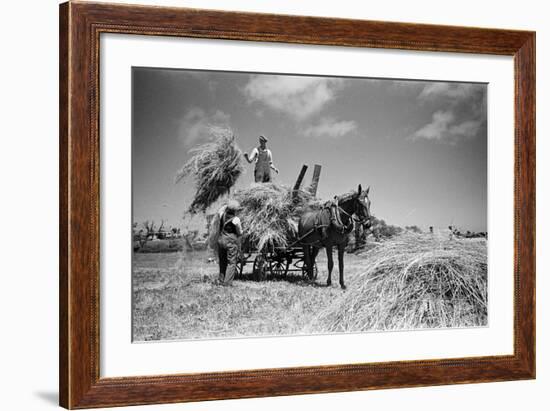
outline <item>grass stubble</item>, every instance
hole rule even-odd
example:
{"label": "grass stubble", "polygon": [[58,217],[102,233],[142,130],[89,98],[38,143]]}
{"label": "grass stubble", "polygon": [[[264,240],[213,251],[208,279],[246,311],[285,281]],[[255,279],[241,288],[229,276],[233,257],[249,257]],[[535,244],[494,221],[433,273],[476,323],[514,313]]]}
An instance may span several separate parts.
{"label": "grass stubble", "polygon": [[[345,292],[336,286],[326,288],[326,258],[321,251],[318,263],[320,270],[318,279],[312,283],[297,279],[290,281],[274,279],[263,282],[244,280],[234,282],[232,287],[217,286],[213,282],[218,276],[216,263],[206,263],[209,256],[206,252],[198,253],[147,254],[135,255],[133,300],[134,304],[133,341],[203,338],[216,338],[421,329],[425,328],[476,327],[487,325],[487,240],[466,240],[450,239],[436,235],[406,233],[380,243],[371,243],[368,250],[358,254],[346,254],[346,268],[345,275],[348,288]],[[336,267],[332,276],[339,275]]]}

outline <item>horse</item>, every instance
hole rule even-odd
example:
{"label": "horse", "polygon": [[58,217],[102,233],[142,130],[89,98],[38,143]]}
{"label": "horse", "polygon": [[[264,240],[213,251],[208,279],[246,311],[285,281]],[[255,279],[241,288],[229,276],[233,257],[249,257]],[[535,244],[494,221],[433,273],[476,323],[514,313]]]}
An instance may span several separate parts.
{"label": "horse", "polygon": [[369,229],[371,225],[370,200],[368,196],[370,187],[365,190],[359,185],[357,191],[337,196],[333,201],[329,201],[320,210],[308,210],[300,216],[298,227],[298,233],[303,251],[308,278],[312,279],[314,270],[316,256],[321,248],[326,248],[328,263],[328,271],[327,286],[331,286],[331,276],[334,263],[332,254],[333,246],[338,248],[339,280],[342,289],[346,288],[344,281],[344,254],[348,241],[348,235],[353,229],[354,223],[363,225],[364,230]]}

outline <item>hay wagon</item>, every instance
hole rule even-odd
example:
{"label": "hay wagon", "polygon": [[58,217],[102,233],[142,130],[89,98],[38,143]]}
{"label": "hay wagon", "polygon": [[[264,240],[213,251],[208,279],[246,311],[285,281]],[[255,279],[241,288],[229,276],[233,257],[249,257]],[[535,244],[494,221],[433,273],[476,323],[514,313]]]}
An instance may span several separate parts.
{"label": "hay wagon", "polygon": [[[238,275],[242,276],[245,266],[252,265],[252,277],[259,282],[265,280],[269,277],[276,278],[284,278],[290,273],[308,279],[303,249],[298,244],[298,240],[295,240],[289,247],[267,247],[261,250],[254,249],[247,244],[243,244],[241,255],[238,262]],[[315,264],[314,269],[313,280],[317,278],[317,265]]]}
{"label": "hay wagon", "polygon": [[[284,247],[278,246],[269,246],[259,250],[246,239],[243,243],[241,256],[238,263],[238,273],[242,276],[245,266],[252,264],[252,275],[254,279],[261,281],[271,276],[277,278],[285,277],[290,273],[309,279],[303,250],[300,244],[301,239],[297,237],[297,232],[286,240],[289,245]],[[315,165],[311,184],[307,190],[312,196],[316,195],[318,185],[321,171],[321,166],[317,164]],[[299,173],[293,188],[293,196],[298,193],[308,167],[304,164]],[[315,264],[313,272],[313,279],[317,279],[317,265]]]}

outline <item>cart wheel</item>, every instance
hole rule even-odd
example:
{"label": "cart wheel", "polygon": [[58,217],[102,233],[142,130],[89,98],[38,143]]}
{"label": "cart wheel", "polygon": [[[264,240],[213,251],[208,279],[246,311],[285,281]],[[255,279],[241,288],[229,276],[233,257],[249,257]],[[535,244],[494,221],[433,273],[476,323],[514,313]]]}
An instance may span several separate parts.
{"label": "cart wheel", "polygon": [[240,257],[237,262],[237,277],[240,278],[242,277],[244,267],[246,263],[246,259],[244,257]]}
{"label": "cart wheel", "polygon": [[258,254],[254,260],[253,267],[253,278],[257,281],[263,281],[266,279],[267,275],[266,270],[267,266],[265,258],[262,254]]}
{"label": "cart wheel", "polygon": [[313,274],[312,278],[309,278],[306,265],[304,262],[302,269],[302,275],[307,279],[312,280],[316,280],[318,276],[318,269],[317,262],[315,262],[313,269]]}
{"label": "cart wheel", "polygon": [[279,277],[286,276],[288,271],[289,266],[289,262],[287,260],[283,261],[275,261],[271,263],[270,270],[273,275]]}

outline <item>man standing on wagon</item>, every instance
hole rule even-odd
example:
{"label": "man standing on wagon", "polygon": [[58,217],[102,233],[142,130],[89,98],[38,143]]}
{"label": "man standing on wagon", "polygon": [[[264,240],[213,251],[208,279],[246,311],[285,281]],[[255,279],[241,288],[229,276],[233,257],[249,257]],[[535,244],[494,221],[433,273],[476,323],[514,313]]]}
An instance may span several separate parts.
{"label": "man standing on wagon", "polygon": [[272,153],[267,147],[267,138],[260,134],[259,141],[259,146],[254,148],[250,154],[246,153],[244,155],[249,164],[255,161],[255,168],[254,175],[256,183],[262,183],[271,182],[271,170],[275,171],[278,175],[279,171],[273,164]]}

